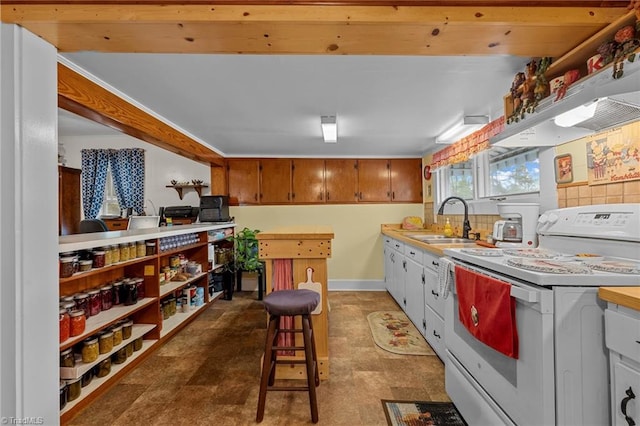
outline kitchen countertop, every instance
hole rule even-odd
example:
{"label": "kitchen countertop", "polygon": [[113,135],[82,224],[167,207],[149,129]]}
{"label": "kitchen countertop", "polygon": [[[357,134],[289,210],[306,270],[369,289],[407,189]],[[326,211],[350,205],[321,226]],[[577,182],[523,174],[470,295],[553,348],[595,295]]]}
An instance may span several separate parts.
{"label": "kitchen countertop", "polygon": [[412,230],[402,229],[399,224],[383,224],[381,227],[381,233],[388,236],[412,245],[413,246],[430,252],[438,256],[444,256],[444,249],[455,248],[474,247],[478,246],[474,243],[434,244],[425,243],[409,237],[406,235],[413,234],[432,235],[437,236],[442,234],[425,229],[417,230]]}
{"label": "kitchen countertop", "polygon": [[599,297],[604,300],[610,302],[632,309],[640,311],[640,287],[600,287],[599,292]]}

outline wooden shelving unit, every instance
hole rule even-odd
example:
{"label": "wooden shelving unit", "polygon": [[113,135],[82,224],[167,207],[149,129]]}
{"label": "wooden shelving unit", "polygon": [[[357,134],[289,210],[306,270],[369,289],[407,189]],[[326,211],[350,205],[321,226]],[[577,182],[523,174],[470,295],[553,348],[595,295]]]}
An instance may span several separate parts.
{"label": "wooden shelving unit", "polygon": [[166,185],[167,188],[174,188],[178,193],[180,200],[184,199],[183,198],[183,190],[188,189],[194,189],[197,193],[200,198],[202,195],[202,189],[204,188],[208,188],[208,185],[201,184],[197,185],[192,184],[180,185],[176,185],[178,184],[174,185]]}
{"label": "wooden shelving unit", "polygon": [[[121,277],[144,277],[145,297],[130,306],[118,305],[87,319],[85,330],[81,335],[72,337],[60,344],[60,351],[73,347],[89,336],[94,336],[125,317],[134,320],[131,338],[125,340],[108,353],[100,355],[94,362],[88,363],[77,362],[74,367],[60,367],[60,380],[77,378],[94,368],[97,364],[111,356],[119,349],[139,338],[143,339],[142,349],[134,352],[123,364],[112,364],[110,375],[101,378],[93,377],[92,382],[82,388],[80,397],[68,403],[60,412],[60,423],[65,424],[80,410],[89,404],[105,391],[109,386],[135,367],[153,351],[174,335],[221,296],[221,292],[210,295],[208,291],[208,250],[209,238],[208,231],[235,228],[235,223],[220,225],[183,225],[179,227],[161,228],[129,231],[71,235],[60,238],[59,253],[86,250],[125,242],[146,241],[155,241],[156,251],[160,248],[160,239],[188,234],[197,234],[197,242],[148,256],[141,257],[80,273],[59,280],[60,296],[70,295],[106,284]],[[160,309],[161,299],[180,292],[183,287],[194,284],[205,289],[204,304],[185,313],[179,312],[163,321]],[[164,267],[170,264],[171,256],[181,255],[202,265],[203,272],[185,281],[169,282],[161,286],[159,276]]]}

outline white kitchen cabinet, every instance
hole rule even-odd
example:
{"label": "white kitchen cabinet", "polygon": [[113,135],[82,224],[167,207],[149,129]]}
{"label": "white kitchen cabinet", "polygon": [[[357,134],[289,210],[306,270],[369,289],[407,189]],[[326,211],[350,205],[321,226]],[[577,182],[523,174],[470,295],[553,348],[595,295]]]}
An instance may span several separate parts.
{"label": "white kitchen cabinet", "polygon": [[605,315],[605,335],[606,345],[610,352],[611,400],[611,424],[617,426],[626,426],[640,423],[640,311],[630,309],[609,302]]}
{"label": "white kitchen cabinet", "polygon": [[385,276],[385,284],[387,290],[400,306],[404,308],[403,302],[404,292],[404,261],[404,243],[401,242],[389,237],[385,236],[384,239]]}
{"label": "white kitchen cabinet", "polygon": [[424,299],[425,320],[424,335],[427,341],[441,359],[445,361],[444,344],[444,300],[440,292],[438,276],[438,270],[440,261],[438,256],[425,251],[424,258],[424,272],[425,276]]}
{"label": "white kitchen cabinet", "polygon": [[405,312],[409,318],[424,336],[425,330],[424,291],[424,280],[425,278],[423,266],[423,251],[408,245],[405,248],[405,254],[404,297],[403,299]]}

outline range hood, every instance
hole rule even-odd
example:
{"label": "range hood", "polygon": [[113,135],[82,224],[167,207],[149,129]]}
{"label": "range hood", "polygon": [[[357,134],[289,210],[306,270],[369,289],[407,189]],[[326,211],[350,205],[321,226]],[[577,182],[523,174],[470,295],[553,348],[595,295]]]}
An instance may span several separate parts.
{"label": "range hood", "polygon": [[[505,124],[505,129],[489,140],[490,144],[501,146],[553,146],[574,140],[604,130],[634,121],[640,120],[640,60],[630,62],[624,61],[624,75],[619,79],[613,79],[610,66],[570,86],[564,98],[553,103],[554,96],[549,96],[540,102],[534,113],[526,114],[524,118],[517,123]],[[598,102],[593,117],[569,127],[561,127],[554,122],[556,116],[584,105],[589,105]]]}

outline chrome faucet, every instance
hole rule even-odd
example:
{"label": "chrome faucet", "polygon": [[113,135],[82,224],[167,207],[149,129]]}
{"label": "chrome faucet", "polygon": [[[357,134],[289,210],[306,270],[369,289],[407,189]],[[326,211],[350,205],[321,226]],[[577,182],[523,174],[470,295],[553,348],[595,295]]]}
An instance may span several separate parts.
{"label": "chrome faucet", "polygon": [[445,199],[440,206],[438,211],[438,215],[444,215],[444,207],[449,201],[454,200],[459,200],[464,206],[464,214],[463,229],[462,238],[469,239],[469,231],[472,229],[468,218],[468,205],[464,199],[456,196],[452,196]]}

